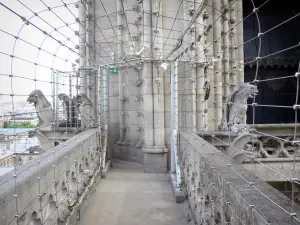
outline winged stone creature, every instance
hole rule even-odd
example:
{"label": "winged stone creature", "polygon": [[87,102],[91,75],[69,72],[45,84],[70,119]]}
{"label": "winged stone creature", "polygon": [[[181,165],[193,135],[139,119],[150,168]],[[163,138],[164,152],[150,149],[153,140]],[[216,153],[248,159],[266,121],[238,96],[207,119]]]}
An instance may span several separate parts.
{"label": "winged stone creature", "polygon": [[79,105],[79,111],[82,117],[81,119],[82,123],[82,124],[85,128],[90,127],[95,127],[97,126],[96,113],[95,109],[91,101],[87,96],[86,94],[81,93],[76,96],[76,100],[78,105]]}
{"label": "winged stone creature", "polygon": [[38,127],[45,127],[51,125],[53,122],[53,112],[51,104],[49,102],[44,95],[40,90],[35,90],[30,93],[28,99],[27,97],[27,102],[29,103],[33,103],[35,107],[37,115],[39,120],[38,125]]}
{"label": "winged stone creature", "polygon": [[246,115],[248,106],[247,103],[248,98],[253,98],[256,94],[257,96],[258,91],[256,86],[249,83],[245,83],[243,84],[242,84],[238,90],[237,90],[231,95],[229,97],[226,101],[226,103],[223,110],[223,116],[222,121],[219,127],[221,131],[231,131],[235,133],[239,133],[248,132],[250,128],[250,126],[246,124],[247,117]]}
{"label": "winged stone creature", "polygon": [[69,96],[63,93],[61,93],[58,95],[58,99],[62,101],[63,108],[63,112],[64,118],[68,121],[66,122],[70,122],[70,105]]}
{"label": "winged stone creature", "polygon": [[30,130],[28,133],[28,137],[30,138],[37,137],[39,141],[41,148],[42,149],[45,151],[46,151],[54,147],[54,142],[49,140],[43,133],[38,130]]}

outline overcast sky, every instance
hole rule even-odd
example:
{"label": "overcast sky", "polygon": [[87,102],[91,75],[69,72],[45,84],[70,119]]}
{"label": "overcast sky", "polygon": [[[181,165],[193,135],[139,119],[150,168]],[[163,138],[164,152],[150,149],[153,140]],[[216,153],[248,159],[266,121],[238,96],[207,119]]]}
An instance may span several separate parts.
{"label": "overcast sky", "polygon": [[[40,31],[31,25],[27,25],[16,15],[0,5],[0,94],[2,94],[2,100],[11,100],[9,94],[14,93],[17,100],[25,100],[30,92],[35,89],[39,89],[43,91],[45,95],[51,95],[51,84],[39,81],[34,81],[33,79],[41,80],[51,82],[51,70],[44,67],[48,67],[65,71],[72,71],[72,65],[59,58],[67,59],[73,63],[79,57],[64,47],[60,47],[58,42],[45,35]],[[45,31],[68,46],[75,50],[75,43],[79,43],[76,37],[73,30],[78,30],[78,24],[76,24],[74,16],[64,7],[53,8],[51,13],[39,0],[0,0],[1,4],[2,3],[20,15],[25,17],[38,27]],[[61,6],[63,4],[61,0],[43,0],[49,7]],[[44,11],[38,15],[48,23],[43,22],[40,18],[35,17],[31,11],[24,6],[24,5],[36,12]],[[69,5],[69,9],[77,16],[78,12],[74,5]],[[65,23],[71,24],[70,28],[66,27],[59,28]],[[59,29],[62,35],[53,30],[52,26]],[[54,14],[55,13],[60,16],[64,21],[59,20]],[[64,0],[64,2],[70,3],[75,1]],[[45,52],[46,51],[58,56],[56,57]],[[14,36],[20,37],[17,42]],[[44,66],[37,66],[32,63],[36,63]],[[71,41],[66,40],[66,37],[71,38]],[[45,51],[39,51],[38,46]],[[46,96],[51,103],[51,97]],[[13,78],[6,76],[12,74]],[[17,56],[12,58],[9,56]],[[51,24],[50,27],[47,23]]]}

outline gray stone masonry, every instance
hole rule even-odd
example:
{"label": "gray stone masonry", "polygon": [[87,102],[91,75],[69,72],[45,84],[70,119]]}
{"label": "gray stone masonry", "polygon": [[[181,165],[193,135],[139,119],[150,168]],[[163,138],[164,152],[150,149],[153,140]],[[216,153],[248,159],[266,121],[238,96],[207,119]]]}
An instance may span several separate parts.
{"label": "gray stone masonry", "polygon": [[[226,222],[232,225],[242,224],[255,225],[271,224],[282,225],[291,224],[292,219],[294,224],[299,224],[288,212],[292,212],[290,199],[269,185],[241,166],[231,165],[228,156],[221,152],[196,134],[188,133],[180,133],[180,150],[179,155],[182,175],[186,189],[186,194],[197,224],[225,224]],[[295,204],[294,209],[297,214],[300,212],[300,206]],[[288,210],[284,212],[281,208]]]}

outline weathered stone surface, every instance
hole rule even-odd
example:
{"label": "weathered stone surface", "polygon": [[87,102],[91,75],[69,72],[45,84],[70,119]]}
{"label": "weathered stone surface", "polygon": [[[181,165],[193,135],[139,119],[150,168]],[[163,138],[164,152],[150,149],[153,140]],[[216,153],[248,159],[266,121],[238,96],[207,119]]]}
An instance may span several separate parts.
{"label": "weathered stone surface", "polygon": [[44,95],[40,90],[35,90],[30,93],[28,99],[27,97],[27,102],[32,103],[34,104],[38,118],[39,118],[38,126],[41,127],[46,127],[53,124],[53,112],[51,104],[49,102]]}
{"label": "weathered stone surface", "polygon": [[220,127],[221,130],[226,131],[231,131],[235,133],[243,132],[247,132],[248,131],[250,127],[247,125],[246,120],[247,119],[246,114],[248,106],[247,105],[247,100],[249,97],[253,98],[255,94],[257,94],[258,91],[256,86],[248,83],[245,83],[228,98],[225,103],[226,103],[223,110],[223,116],[222,121]]}
{"label": "weathered stone surface", "polygon": [[80,199],[88,190],[91,186],[91,179],[95,179],[95,176],[99,176],[99,172],[102,153],[101,152],[99,135],[100,131],[96,129],[90,129],[72,138],[40,155],[40,157],[30,161],[16,168],[16,172],[14,171],[9,172],[0,177],[1,183],[0,188],[0,200],[1,204],[0,215],[0,225],[17,224],[30,224],[33,220],[42,224],[57,224],[57,220],[61,223],[65,223],[68,217],[81,200]]}
{"label": "weathered stone surface", "polygon": [[[192,133],[181,133],[180,138],[180,151],[179,155],[182,175],[187,192],[186,193],[190,206],[193,211],[198,224],[205,223],[209,223],[224,224],[226,221],[233,225],[241,224],[250,224],[254,225],[269,224],[285,225],[290,224],[291,216],[280,208],[285,208],[288,212],[291,212],[291,200],[287,197],[263,181],[247,170],[243,168],[243,166],[231,164],[229,157],[223,153],[197,135]],[[296,213],[300,213],[300,207],[296,204],[294,208]],[[298,224],[295,219],[293,223]]]}
{"label": "weathered stone surface", "polygon": [[76,100],[79,105],[79,112],[81,113],[82,117],[82,122],[83,126],[88,127],[95,127],[97,124],[96,113],[95,108],[92,103],[90,99],[85,95],[87,94],[80,94],[76,96]]}

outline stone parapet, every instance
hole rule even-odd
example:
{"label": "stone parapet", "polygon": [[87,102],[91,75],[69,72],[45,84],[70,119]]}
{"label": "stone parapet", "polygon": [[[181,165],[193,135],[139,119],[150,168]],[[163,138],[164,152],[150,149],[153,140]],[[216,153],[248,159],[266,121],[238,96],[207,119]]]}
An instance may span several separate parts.
{"label": "stone parapet", "polygon": [[[80,210],[80,206],[83,200],[88,194],[91,188],[101,174],[101,168],[107,168],[100,165],[106,161],[101,159],[103,155],[102,143],[100,130],[96,129],[89,129],[82,133],[75,136],[42,154],[37,158],[1,176],[0,191],[0,225],[17,224],[58,224],[63,224],[68,223],[73,225],[76,220],[76,216]],[[106,133],[103,137],[107,136]]]}
{"label": "stone parapet", "polygon": [[183,180],[182,189],[186,191],[186,195],[197,224],[229,224],[233,225],[242,224],[252,225],[273,224],[284,225],[291,224],[291,219],[293,224],[299,224],[298,219],[294,217],[292,211],[298,214],[300,211],[299,205],[294,204],[294,209],[291,208],[291,200],[287,197],[260,179],[240,165],[235,165],[230,163],[230,158],[212,145],[194,133],[180,133],[179,163],[181,167],[181,176]]}

